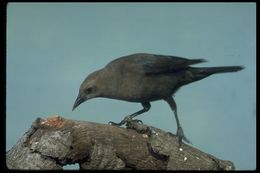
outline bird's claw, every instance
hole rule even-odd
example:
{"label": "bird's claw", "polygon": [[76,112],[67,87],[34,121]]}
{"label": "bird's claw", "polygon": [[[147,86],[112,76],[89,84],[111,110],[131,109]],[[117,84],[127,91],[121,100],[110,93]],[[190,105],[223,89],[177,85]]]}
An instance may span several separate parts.
{"label": "bird's claw", "polygon": [[122,125],[120,121],[120,123],[116,123],[111,121],[110,120],[108,124],[110,125],[119,126],[123,125],[123,123]]}
{"label": "bird's claw", "polygon": [[186,138],[182,129],[182,127],[178,127],[177,131],[178,143],[179,141],[179,146],[181,146],[182,142],[183,139],[184,141],[191,144],[190,140],[189,140]]}
{"label": "bird's claw", "polygon": [[143,124],[143,122],[142,121],[137,119],[133,119],[128,116],[126,116],[121,122],[117,123],[111,121],[110,120],[108,124],[112,125],[119,126],[130,123],[135,122],[133,123],[138,123]]}
{"label": "bird's claw", "polygon": [[109,123],[110,125],[121,126],[127,123],[129,120],[130,119],[129,116],[126,116],[121,122],[117,123],[110,121]]}
{"label": "bird's claw", "polygon": [[129,122],[133,122],[142,124],[144,123],[140,120],[136,119],[133,119]]}

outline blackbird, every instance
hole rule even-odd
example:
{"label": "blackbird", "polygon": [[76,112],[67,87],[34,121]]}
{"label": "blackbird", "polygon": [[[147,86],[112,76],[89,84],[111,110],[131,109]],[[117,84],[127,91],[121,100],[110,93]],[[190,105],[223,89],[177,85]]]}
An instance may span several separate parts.
{"label": "blackbird", "polygon": [[216,73],[236,72],[242,70],[244,66],[232,66],[210,67],[191,67],[191,65],[207,61],[203,59],[189,59],[181,57],[144,53],[137,53],[130,55],[121,57],[114,60],[109,63],[103,68],[92,73],[85,78],[79,89],[79,93],[73,106],[73,110],[82,103],[87,100],[98,97],[122,100],[132,102],[138,102],[142,104],[143,109],[125,117],[120,123],[110,122],[110,124],[120,126],[131,121],[137,121],[142,122],[139,120],[131,120],[135,117],[149,110],[151,106],[150,102],[158,100],[163,100],[167,102],[174,113],[177,125],[177,132],[178,140],[181,144],[182,140],[190,142],[185,136],[182,128],[180,124],[177,112],[177,105],[173,98],[173,94],[181,87],[188,84],[202,79]]}

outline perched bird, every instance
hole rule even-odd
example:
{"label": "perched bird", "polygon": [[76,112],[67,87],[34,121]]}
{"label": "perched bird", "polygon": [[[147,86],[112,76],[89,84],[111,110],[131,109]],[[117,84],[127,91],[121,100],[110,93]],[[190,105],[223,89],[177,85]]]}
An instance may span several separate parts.
{"label": "perched bird", "polygon": [[202,79],[216,73],[236,72],[244,68],[240,66],[204,67],[190,67],[190,65],[205,62],[205,59],[190,59],[174,56],[160,55],[144,53],[138,53],[121,57],[114,60],[107,64],[105,67],[90,74],[86,78],[80,86],[78,96],[75,102],[72,111],[78,106],[85,101],[93,98],[100,97],[122,100],[133,102],[138,102],[142,104],[143,109],[125,117],[122,121],[118,123],[110,122],[110,124],[120,126],[130,121],[135,117],[149,110],[151,106],[150,102],[158,100],[163,100],[167,102],[174,113],[177,125],[177,134],[179,142],[181,143],[182,139],[189,143],[189,140],[184,135],[184,133],[179,121],[177,113],[177,106],[172,96],[180,87],[185,85]]}

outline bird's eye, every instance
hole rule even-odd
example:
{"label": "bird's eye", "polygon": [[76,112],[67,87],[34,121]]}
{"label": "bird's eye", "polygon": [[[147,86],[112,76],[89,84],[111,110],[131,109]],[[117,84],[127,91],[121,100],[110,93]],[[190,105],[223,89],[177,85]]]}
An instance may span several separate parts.
{"label": "bird's eye", "polygon": [[92,88],[91,87],[86,89],[86,93],[91,93],[92,92]]}

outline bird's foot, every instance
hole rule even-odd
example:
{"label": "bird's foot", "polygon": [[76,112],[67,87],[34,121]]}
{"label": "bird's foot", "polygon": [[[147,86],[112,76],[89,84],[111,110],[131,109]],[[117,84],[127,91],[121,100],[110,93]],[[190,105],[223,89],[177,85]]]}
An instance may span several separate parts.
{"label": "bird's foot", "polygon": [[126,122],[129,123],[138,123],[142,124],[144,123],[140,120],[136,119],[132,119],[129,121]]}
{"label": "bird's foot", "polygon": [[121,122],[117,123],[110,121],[109,123],[110,125],[121,126],[125,124],[132,123],[138,123],[143,124],[143,122],[142,121],[137,119],[133,119],[129,116],[126,116]]}
{"label": "bird's foot", "polygon": [[122,121],[118,123],[116,123],[111,121],[110,120],[108,124],[111,125],[117,126],[121,126],[126,123]]}
{"label": "bird's foot", "polygon": [[182,127],[178,127],[177,131],[178,143],[179,141],[179,146],[181,146],[182,142],[183,139],[184,141],[191,144],[191,142],[185,137]]}

